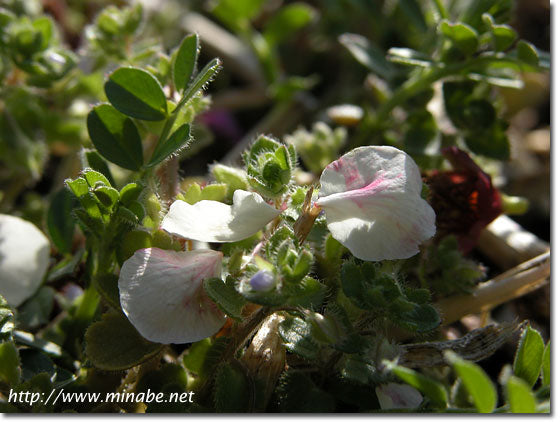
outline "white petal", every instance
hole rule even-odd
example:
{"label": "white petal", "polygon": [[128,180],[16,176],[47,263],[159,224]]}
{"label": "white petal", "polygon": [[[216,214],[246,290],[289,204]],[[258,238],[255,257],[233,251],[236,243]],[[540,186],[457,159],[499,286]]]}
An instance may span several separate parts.
{"label": "white petal", "polygon": [[5,297],[10,306],[17,307],[36,292],[42,281],[49,264],[50,248],[48,239],[35,225],[18,217],[1,214],[0,219],[0,294]]}
{"label": "white petal", "polygon": [[233,205],[227,205],[217,201],[203,200],[192,205],[180,200],[174,202],[171,206],[169,212],[165,217],[161,227],[165,230],[173,234],[190,239],[208,242],[232,242],[244,239],[256,233],[282,212],[269,205],[258,194],[236,189],[233,196]]}
{"label": "white petal", "polygon": [[390,191],[407,191],[421,193],[422,182],[418,167],[410,156],[398,149],[388,146],[367,146],[357,148],[349,152],[327,166],[323,172],[320,179],[321,185],[319,197],[363,188],[377,181],[382,177],[385,181],[384,188]]}
{"label": "white petal", "polygon": [[423,397],[418,391],[409,385],[392,383],[377,386],[375,390],[381,409],[415,409],[422,403]]}
{"label": "white petal", "polygon": [[161,343],[180,343],[195,342],[215,334],[223,325],[226,317],[207,296],[202,285],[203,280],[210,277],[218,277],[221,272],[222,253],[210,250],[200,250],[184,252],[169,251],[156,248],[139,249],[122,266],[119,278],[120,303],[125,314],[142,336],[151,341]]}
{"label": "white petal", "polygon": [[429,204],[420,197],[422,185],[419,169],[409,156],[396,148],[384,146],[359,147],[329,165],[322,173],[318,204],[325,209],[327,225],[333,236],[351,251],[353,255],[363,260],[372,261],[409,258],[418,252],[418,245],[435,234],[435,213]]}

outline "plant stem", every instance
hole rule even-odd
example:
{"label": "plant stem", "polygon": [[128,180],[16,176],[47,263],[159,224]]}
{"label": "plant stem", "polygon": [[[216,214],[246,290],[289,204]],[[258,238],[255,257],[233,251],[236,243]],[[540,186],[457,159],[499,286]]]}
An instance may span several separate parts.
{"label": "plant stem", "polygon": [[491,309],[501,304],[526,294],[546,284],[550,275],[550,251],[541,255],[518,266],[478,286],[472,294],[462,295],[446,298],[436,303],[436,307],[442,312],[442,325],[447,325],[467,315]]}
{"label": "plant stem", "polygon": [[405,82],[392,96],[389,100],[381,105],[377,112],[376,117],[378,122],[385,122],[394,108],[400,105],[416,94],[427,88],[433,83],[440,79],[467,71],[471,68],[495,61],[516,61],[499,54],[485,54],[470,59],[463,62],[446,65],[440,64],[439,67],[432,68],[422,73],[416,78],[412,78]]}
{"label": "plant stem", "polygon": [[448,14],[441,0],[433,0],[433,2],[439,14],[441,19],[446,19],[448,18]]}

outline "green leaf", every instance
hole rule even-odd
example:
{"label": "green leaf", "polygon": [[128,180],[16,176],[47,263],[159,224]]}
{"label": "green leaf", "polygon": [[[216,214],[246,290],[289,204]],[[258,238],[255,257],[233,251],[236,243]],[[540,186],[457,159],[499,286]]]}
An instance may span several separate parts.
{"label": "green leaf", "polygon": [[249,404],[249,382],[240,367],[231,363],[224,363],[218,368],[214,384],[214,397],[215,411],[221,413],[230,413],[247,412]]}
{"label": "green leaf", "polygon": [[420,289],[410,288],[405,288],[405,294],[407,299],[418,304],[425,304],[429,302],[431,297],[430,290],[421,288]]}
{"label": "green leaf", "polygon": [[447,392],[443,384],[417,372],[409,368],[388,363],[388,369],[403,381],[407,383],[421,392],[431,400],[439,407],[446,407],[449,400]]}
{"label": "green leaf", "polygon": [[286,347],[290,352],[295,353],[309,360],[313,360],[316,359],[319,352],[319,347],[312,337],[312,325],[308,322],[298,317],[289,317],[280,324],[279,329],[279,333]]}
{"label": "green leaf", "polygon": [[543,354],[542,369],[542,384],[545,386],[550,386],[550,341],[549,341],[546,346]]}
{"label": "green leaf", "polygon": [[139,223],[144,217],[145,217],[146,213],[144,206],[138,201],[131,201],[126,208],[130,211],[137,217]]}
{"label": "green leaf", "polygon": [[0,342],[7,341],[11,339],[14,328],[14,316],[13,312],[4,297],[0,295]]}
{"label": "green leaf", "polygon": [[248,190],[247,175],[244,170],[231,167],[221,164],[216,164],[211,167],[211,171],[216,181],[227,185],[227,196],[230,201],[236,189]]}
{"label": "green leaf", "polygon": [[237,320],[242,320],[242,310],[246,302],[243,296],[239,294],[233,285],[233,283],[225,283],[219,278],[211,278],[204,280],[203,285],[206,292],[211,299],[229,316]]}
{"label": "green leaf", "polygon": [[19,382],[21,373],[19,366],[20,365],[18,351],[14,343],[10,341],[11,342],[6,342],[0,343],[0,381],[7,383],[9,385],[15,385]]}
{"label": "green leaf", "polygon": [[393,314],[393,322],[398,324],[409,330],[416,331],[420,333],[424,332],[428,332],[438,327],[441,321],[441,319],[438,313],[434,307],[428,304],[413,304],[414,308],[409,311]]}
{"label": "green leaf", "polygon": [[118,286],[118,276],[114,274],[104,274],[94,278],[94,285],[99,294],[112,306],[117,310],[120,310],[120,300]]}
{"label": "green leaf", "polygon": [[545,345],[541,336],[537,331],[528,326],[522,334],[520,340],[516,353],[513,366],[514,375],[522,379],[531,387],[534,385],[538,378],[541,371],[543,354],[544,354]]}
{"label": "green leaf", "polygon": [[382,374],[375,366],[368,363],[358,356],[348,356],[344,361],[340,373],[343,378],[362,385],[365,386],[375,384],[383,381]]}
{"label": "green leaf", "polygon": [[152,247],[153,246],[151,234],[148,231],[139,229],[129,231],[123,235],[119,243],[116,253],[120,266],[128,259],[139,249]]}
{"label": "green leaf", "polygon": [[327,292],[325,285],[324,285],[312,277],[307,276],[294,285],[288,284],[284,286],[283,292],[287,296],[286,300],[286,304],[290,306],[300,306],[308,308],[314,308],[320,306],[321,303]]}
{"label": "green leaf", "polygon": [[249,21],[259,13],[266,0],[219,0],[214,3],[215,7],[212,9],[212,13],[219,19],[235,31],[239,31],[248,28]]}
{"label": "green leaf", "polygon": [[115,189],[111,187],[105,186],[98,186],[93,192],[97,198],[103,205],[109,209],[112,209],[117,203],[119,199],[119,192]]}
{"label": "green leaf", "polygon": [[496,120],[496,112],[494,106],[489,101],[482,99],[470,99],[465,102],[464,108],[462,113],[462,117],[466,127],[471,128],[476,127],[478,132],[479,129],[487,129],[492,127]]}
{"label": "green leaf", "polygon": [[173,79],[175,88],[178,92],[182,92],[186,88],[194,73],[198,57],[199,49],[199,38],[197,34],[193,34],[185,37],[181,43],[174,60],[173,65]]}
{"label": "green leaf", "polygon": [[93,108],[88,115],[87,120],[88,133],[93,143],[101,155],[108,160],[126,169],[133,170],[139,170],[143,163],[143,156],[141,139],[137,129],[133,121],[120,113],[114,108],[107,104],[102,104]]}
{"label": "green leaf", "polygon": [[315,413],[327,413],[335,411],[335,398],[326,392],[318,388],[315,384],[306,374],[294,370],[290,370],[283,373],[280,379],[276,390],[278,397],[278,404],[280,412],[293,412],[300,413],[304,412]]}
{"label": "green leaf", "polygon": [[34,29],[38,30],[41,35],[41,43],[40,50],[44,50],[48,48],[50,43],[51,43],[54,31],[54,26],[52,21],[49,17],[43,16],[33,21],[32,25]]}
{"label": "green leaf", "polygon": [[530,387],[524,380],[512,375],[508,380],[506,385],[507,395],[507,401],[510,407],[511,413],[536,413],[536,402]]}
{"label": "green leaf", "polygon": [[266,24],[262,33],[269,45],[275,45],[282,42],[312,21],[315,15],[315,10],[307,4],[295,2],[287,5],[278,10]]}
{"label": "green leaf", "polygon": [[110,183],[106,177],[101,173],[91,169],[87,169],[83,172],[82,176],[87,182],[90,187],[96,187],[100,185],[106,186],[110,186]]}
{"label": "green leaf", "polygon": [[17,330],[19,331],[14,331],[14,339],[16,343],[31,347],[39,350],[45,353],[50,356],[58,358],[62,357],[62,351],[61,347],[57,344],[47,341],[34,335],[30,333]]}
{"label": "green leaf", "polygon": [[225,360],[225,355],[231,343],[231,338],[225,337],[221,337],[214,339],[210,347],[205,354],[202,365],[200,369],[199,374],[203,378],[209,375],[214,374],[217,366]]}
{"label": "green leaf", "polygon": [[183,356],[183,363],[186,368],[191,372],[195,374],[200,376],[204,375],[203,370],[204,363],[207,353],[210,349],[212,342],[210,338],[207,338],[192,344],[189,348],[186,355]]}
{"label": "green leaf", "polygon": [[167,115],[167,100],[160,84],[156,78],[150,73],[142,69],[130,67],[127,68],[123,67],[116,70],[110,75],[108,80],[105,84],[105,92],[109,100],[114,107],[125,115],[143,120],[154,121],[163,120]]}
{"label": "green leaf", "polygon": [[472,398],[477,410],[481,413],[490,413],[495,409],[497,401],[497,395],[495,387],[486,373],[477,365],[471,362],[462,359],[454,353],[450,351],[445,351],[444,355],[447,361],[452,364],[455,371],[461,379],[464,386]]}
{"label": "green leaf", "polygon": [[220,59],[214,58],[199,72],[194,80],[187,87],[182,98],[180,103],[177,108],[183,105],[193,97],[199,90],[204,88],[205,85],[213,79],[216,74],[220,71],[222,63]]}
{"label": "green leaf", "polygon": [[126,185],[120,190],[120,201],[124,204],[122,205],[128,206],[132,202],[138,200],[138,199],[144,188],[144,186],[138,182],[134,182]]}
{"label": "green leaf", "polygon": [[489,129],[467,131],[464,136],[465,141],[469,149],[476,154],[482,155],[491,158],[504,161],[509,159],[510,155],[510,146],[509,139],[506,132],[507,124],[505,121],[500,120],[496,120]]}
{"label": "green leaf", "polygon": [[85,179],[84,179],[80,177],[74,180],[67,179],[65,182],[68,187],[77,198],[81,198],[83,196],[87,195],[89,192],[89,187]]}
{"label": "green leaf", "polygon": [[95,150],[85,150],[84,155],[85,161],[88,163],[83,167],[89,167],[98,172],[103,174],[109,182],[109,186],[116,186],[114,179],[110,170],[106,162],[100,154]]}
{"label": "green leaf", "polygon": [[365,37],[357,34],[346,33],[339,36],[339,42],[345,47],[346,47],[356,60],[381,77],[385,79],[390,79],[394,76],[395,72],[391,64],[386,60],[384,52],[374,45],[369,42]]}
{"label": "green leaf", "polygon": [[[343,293],[352,301],[352,303],[362,309],[370,310],[372,309],[388,311],[393,307],[397,307],[401,310],[408,312],[414,310],[414,305],[410,303],[406,305],[406,300],[393,276],[389,274],[379,270],[379,266],[370,262],[364,262],[359,265],[351,261],[347,261],[342,266],[340,275]],[[398,303],[392,304],[398,299]],[[406,309],[402,309],[404,305]]]}
{"label": "green leaf", "polygon": [[183,391],[187,389],[187,374],[183,367],[177,364],[171,363],[166,363],[161,368],[147,372],[138,381],[135,391],[138,392],[148,392],[148,390],[155,391],[163,391],[168,386],[173,385],[182,389]]}
{"label": "green leaf", "polygon": [[534,45],[524,40],[520,40],[517,44],[517,56],[519,60],[532,66],[539,66],[539,55],[537,50]]}
{"label": "green leaf", "polygon": [[517,37],[516,31],[508,25],[494,25],[492,28],[492,33],[494,41],[494,47],[496,51],[503,51],[509,48],[513,43]]}
{"label": "green leaf", "polygon": [[166,140],[157,145],[147,166],[148,167],[152,167],[158,164],[170,156],[179,152],[183,148],[187,146],[190,140],[190,126],[187,124],[183,124]]}
{"label": "green leaf", "polygon": [[505,24],[495,25],[493,16],[488,13],[484,13],[482,16],[482,20],[492,35],[494,46],[495,51],[503,51],[509,48],[513,43],[518,36],[516,31],[510,26]]}
{"label": "green leaf", "polygon": [[426,109],[410,113],[407,119],[405,126],[404,146],[406,151],[411,154],[425,154],[430,144],[438,136],[438,128],[433,115]]}
{"label": "green leaf", "polygon": [[46,373],[52,377],[56,372],[55,365],[50,357],[41,351],[33,349],[22,349],[20,352],[20,356],[22,371],[22,380],[27,381],[41,373]]}
{"label": "green leaf", "polygon": [[64,258],[49,270],[46,281],[51,282],[59,280],[63,277],[68,277],[76,271],[77,267],[81,261],[84,254],[85,250],[84,248],[79,248],[73,255],[69,255]]}
{"label": "green leaf", "polygon": [[469,56],[475,53],[478,47],[478,34],[475,29],[464,23],[451,23],[444,19],[440,24],[440,29],[441,33],[450,39],[456,47],[460,49],[465,55]]}
{"label": "green leaf", "polygon": [[75,225],[75,220],[69,217],[73,208],[77,205],[74,195],[65,187],[56,192],[53,197],[50,204],[47,215],[47,229],[52,242],[61,253],[66,254],[71,252]]}
{"label": "green leaf", "polygon": [[88,329],[85,335],[86,347],[85,351],[87,356],[98,369],[114,371],[127,369],[137,365],[150,358],[160,351],[164,345],[150,342],[142,337],[136,330],[124,315],[115,313],[103,314],[102,320],[91,325]]}
{"label": "green leaf", "polygon": [[184,201],[192,205],[201,200],[201,194],[202,190],[200,185],[198,183],[194,182],[193,183],[189,185],[184,194],[178,196],[179,199]]}
{"label": "green leaf", "polygon": [[54,306],[54,302],[55,290],[48,286],[42,286],[36,293],[21,306],[18,313],[18,328],[31,329],[47,323]]}
{"label": "green leaf", "polygon": [[219,183],[221,184],[210,184],[204,187],[201,192],[200,200],[207,200],[222,201],[225,199],[227,191],[227,185]]}
{"label": "green leaf", "polygon": [[90,217],[99,221],[103,221],[103,216],[100,207],[99,208],[100,203],[93,193],[87,192],[89,193],[79,198],[79,199],[82,206]]}

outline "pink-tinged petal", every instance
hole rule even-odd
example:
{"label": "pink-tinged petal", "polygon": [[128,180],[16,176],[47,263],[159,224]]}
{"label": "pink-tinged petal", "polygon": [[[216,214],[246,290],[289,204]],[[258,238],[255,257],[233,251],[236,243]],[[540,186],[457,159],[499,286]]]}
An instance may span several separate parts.
{"label": "pink-tinged petal", "polygon": [[171,206],[169,212],[165,217],[161,227],[168,232],[185,238],[208,242],[235,242],[246,238],[256,233],[282,212],[266,203],[258,194],[241,190],[235,190],[233,197],[233,205],[227,205],[217,201],[204,200],[191,205],[183,201],[175,201]]}
{"label": "pink-tinged petal", "polygon": [[17,307],[34,294],[41,284],[49,264],[50,246],[48,239],[34,224],[15,216],[0,214],[0,293],[12,307]]}
{"label": "pink-tinged petal", "polygon": [[334,237],[351,251],[353,255],[363,260],[372,261],[409,258],[417,253],[419,244],[435,235],[435,213],[428,203],[420,197],[422,182],[418,167],[408,155],[396,148],[383,146],[358,147],[329,165],[321,176],[321,187],[317,204],[325,210],[328,227]]}
{"label": "pink-tinged petal", "polygon": [[417,166],[410,156],[394,147],[384,146],[368,146],[357,148],[349,152],[327,166],[320,177],[321,185],[319,196],[322,197],[336,193],[350,191],[367,187],[374,183],[379,183],[380,178],[384,179],[385,190],[394,191],[407,191],[420,193],[422,188],[422,180]]}
{"label": "pink-tinged petal", "polygon": [[165,344],[195,342],[215,334],[224,324],[226,317],[208,297],[201,283],[207,278],[220,276],[223,253],[211,250],[201,250],[177,252],[153,248],[145,248],[137,251],[122,266],[118,282],[121,305],[125,314],[141,335],[151,341]]}
{"label": "pink-tinged petal", "polygon": [[393,383],[385,384],[376,387],[376,393],[381,409],[415,409],[422,403],[423,399],[422,395],[415,389],[409,385]]}

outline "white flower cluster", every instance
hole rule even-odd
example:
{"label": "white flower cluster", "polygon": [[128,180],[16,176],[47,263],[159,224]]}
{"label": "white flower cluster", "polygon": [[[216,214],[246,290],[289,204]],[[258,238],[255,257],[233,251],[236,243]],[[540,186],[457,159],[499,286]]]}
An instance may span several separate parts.
{"label": "white flower cluster", "polygon": [[[352,254],[363,260],[373,261],[408,258],[419,252],[418,245],[435,234],[435,213],[426,201],[421,198],[422,183],[418,167],[407,154],[395,148],[386,146],[369,146],[355,149],[328,165],[321,175],[319,198],[315,205],[324,209],[328,227],[334,237],[350,250]],[[212,335],[218,331],[225,321],[225,316],[206,295],[202,283],[205,278],[220,276],[222,253],[210,250],[199,250],[179,252],[148,248],[139,250],[123,265],[119,280],[120,299],[123,310],[133,324],[144,337],[152,341],[164,343],[178,343],[193,342]],[[267,204],[258,194],[237,189],[233,195],[233,206],[206,200],[190,205],[183,201],[174,201],[162,224],[162,228],[170,233],[184,238],[207,242],[232,242],[244,239],[256,233],[282,212]]]}

